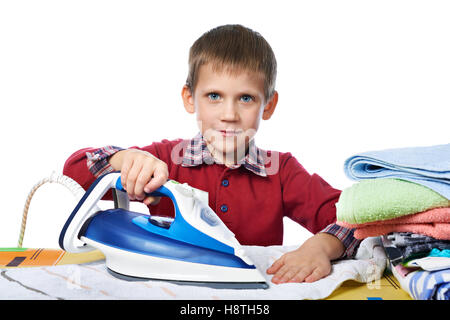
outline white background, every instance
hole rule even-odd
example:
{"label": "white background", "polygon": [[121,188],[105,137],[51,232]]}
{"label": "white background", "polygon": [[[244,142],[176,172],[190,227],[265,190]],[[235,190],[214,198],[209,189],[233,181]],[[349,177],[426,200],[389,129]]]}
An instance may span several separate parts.
{"label": "white background", "polygon": [[[196,132],[195,117],[184,112],[180,92],[186,78],[189,46],[204,32],[221,24],[239,23],[258,31],[269,41],[277,57],[279,104],[272,119],[262,123],[255,142],[262,148],[293,153],[310,173],[316,172],[337,188],[345,188],[354,183],[345,177],[342,168],[345,159],[358,152],[388,148],[448,143],[450,135],[450,3],[446,1],[298,1],[233,0],[221,1],[0,1],[0,104],[1,170],[0,247],[16,246],[25,199],[32,186],[53,171],[61,172],[65,159],[82,147],[98,147],[110,144],[126,147],[134,145],[144,146],[164,138],[191,138]],[[60,229],[74,205],[72,195],[61,186],[47,184],[38,190],[31,204],[24,247],[56,247]],[[286,225],[285,244],[298,244],[311,234],[288,221]]]}

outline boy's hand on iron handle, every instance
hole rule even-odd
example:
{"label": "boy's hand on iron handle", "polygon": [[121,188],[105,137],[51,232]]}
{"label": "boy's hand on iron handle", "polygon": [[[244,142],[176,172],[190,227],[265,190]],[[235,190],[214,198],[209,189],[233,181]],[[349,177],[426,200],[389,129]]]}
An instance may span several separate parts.
{"label": "boy's hand on iron handle", "polygon": [[168,168],[166,163],[152,155],[148,152],[136,149],[126,149],[118,152],[111,157],[109,162],[115,170],[121,170],[121,182],[128,194],[130,200],[136,200],[143,201],[145,205],[156,204],[159,202],[160,197],[149,197],[146,195],[154,191],[168,180]]}

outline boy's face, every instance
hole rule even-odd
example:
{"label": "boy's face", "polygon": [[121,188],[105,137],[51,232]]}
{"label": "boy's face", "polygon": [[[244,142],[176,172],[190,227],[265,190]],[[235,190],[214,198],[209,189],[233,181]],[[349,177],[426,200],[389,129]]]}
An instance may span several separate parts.
{"label": "boy's face", "polygon": [[182,95],[185,107],[188,112],[197,114],[197,119],[201,132],[214,156],[225,157],[232,160],[239,160],[245,153],[249,142],[254,136],[258,129],[261,118],[268,120],[276,107],[278,97],[277,92],[267,103],[264,98],[264,79],[260,74],[246,71],[231,73],[225,70],[220,72],[213,71],[211,64],[200,66],[197,84],[192,95],[187,86],[183,87]]}

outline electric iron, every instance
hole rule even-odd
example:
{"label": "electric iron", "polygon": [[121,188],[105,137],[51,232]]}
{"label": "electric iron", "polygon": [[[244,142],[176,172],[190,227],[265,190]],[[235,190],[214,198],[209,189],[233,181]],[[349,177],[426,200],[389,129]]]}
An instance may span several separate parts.
{"label": "electric iron", "polygon": [[[268,288],[265,279],[254,265],[232,233],[209,206],[203,203],[197,196],[194,187],[169,180],[149,196],[168,196],[174,204],[175,218],[158,217],[130,211],[128,196],[121,184],[120,173],[114,172],[99,177],[89,188],[76,206],[66,222],[60,234],[59,244],[62,249],[69,252],[82,252],[98,249],[105,255],[107,269],[113,275],[124,280],[165,280],[183,284],[201,285],[217,288],[255,289]],[[110,188],[113,193],[114,209],[100,211],[96,205]]]}

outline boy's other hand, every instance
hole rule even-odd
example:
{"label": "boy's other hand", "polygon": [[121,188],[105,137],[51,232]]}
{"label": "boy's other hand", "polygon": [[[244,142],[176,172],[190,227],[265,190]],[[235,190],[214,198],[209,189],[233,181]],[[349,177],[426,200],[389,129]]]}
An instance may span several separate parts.
{"label": "boy's other hand", "polygon": [[299,249],[286,253],[273,263],[271,267],[267,269],[267,274],[274,274],[271,281],[276,284],[292,282],[314,282],[328,275],[331,271],[331,263],[327,256],[322,252],[313,252],[299,248]]}
{"label": "boy's other hand", "polygon": [[111,157],[109,161],[113,168],[121,171],[121,181],[123,186],[127,192],[130,200],[138,200],[147,205],[159,203],[159,197],[146,197],[146,193],[151,193],[166,182],[169,176],[167,164],[154,156],[148,152],[136,149],[126,149],[118,152]]}
{"label": "boy's other hand", "polygon": [[335,237],[331,235],[323,233],[319,233],[305,241],[305,243],[297,249],[283,255],[277,260],[266,270],[267,274],[273,274],[272,282],[276,284],[291,282],[313,282],[329,275],[332,269],[331,264],[331,260],[340,257],[344,250],[343,244]]}

